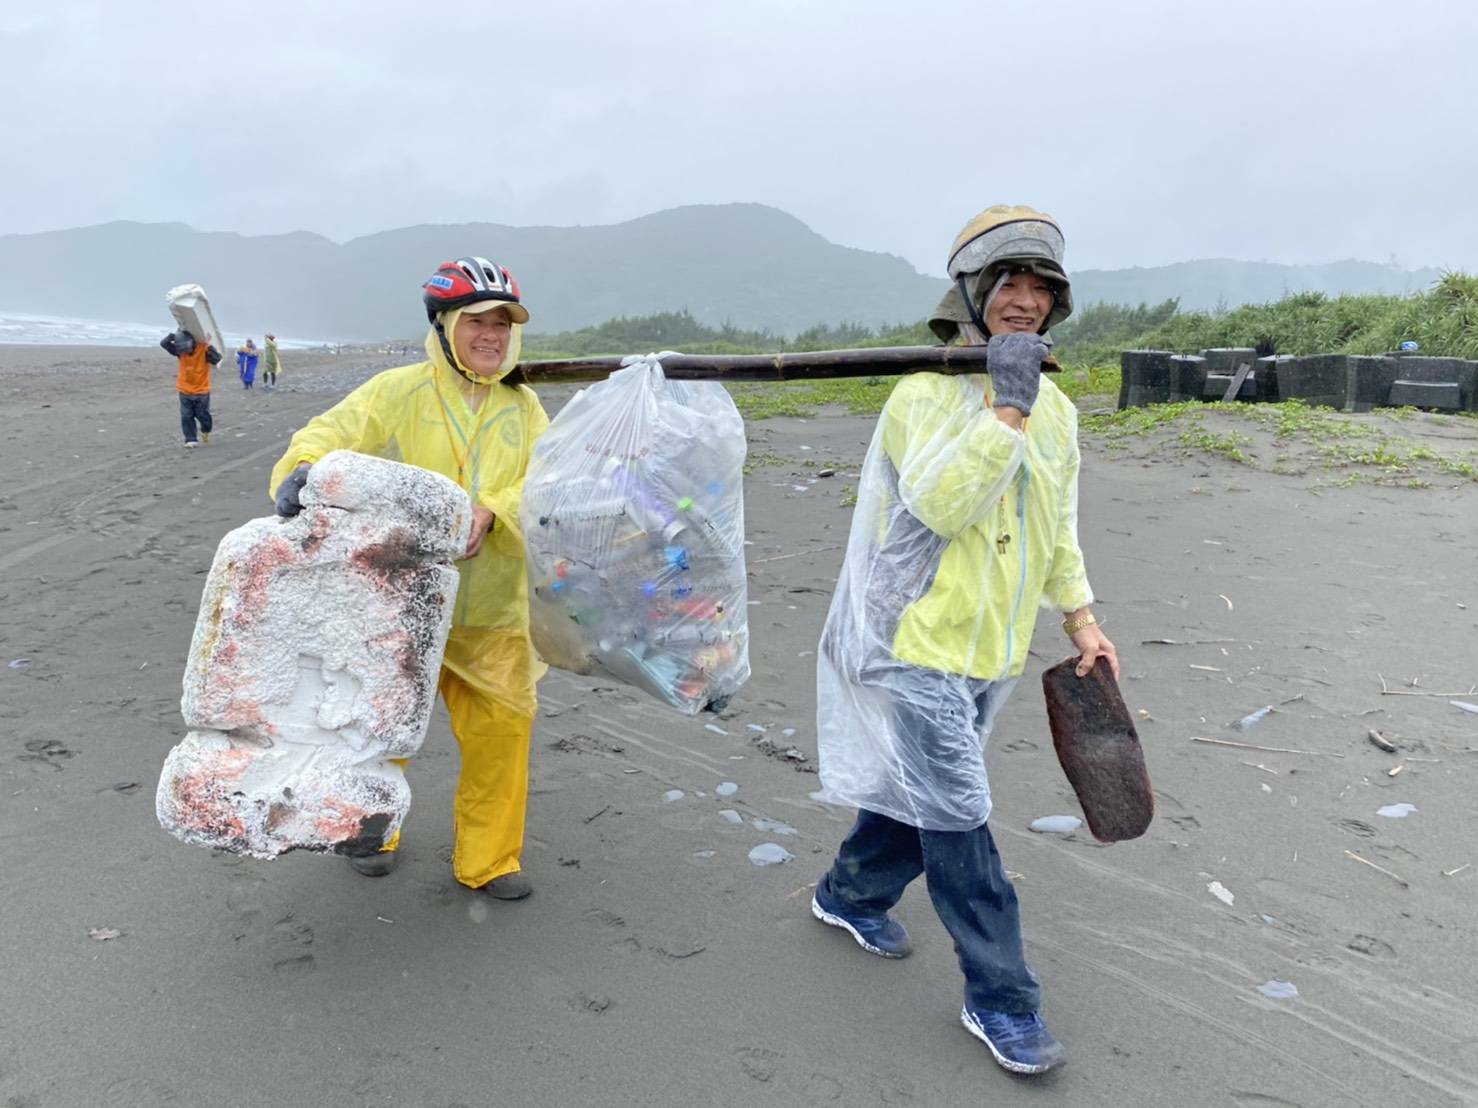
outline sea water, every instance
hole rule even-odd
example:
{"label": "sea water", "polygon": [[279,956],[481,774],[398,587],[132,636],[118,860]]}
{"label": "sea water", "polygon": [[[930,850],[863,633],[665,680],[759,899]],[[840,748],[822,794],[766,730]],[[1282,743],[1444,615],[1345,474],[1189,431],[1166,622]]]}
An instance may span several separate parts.
{"label": "sea water", "polygon": [[[0,310],[0,344],[33,345],[104,346],[145,347],[156,346],[163,337],[175,329],[175,323],[163,307],[160,322],[155,324],[50,316]],[[278,346],[282,349],[306,349],[326,345],[319,341],[278,337]],[[226,331],[222,336],[233,350],[248,338],[246,334]],[[264,335],[258,333],[251,336],[261,347]]]}

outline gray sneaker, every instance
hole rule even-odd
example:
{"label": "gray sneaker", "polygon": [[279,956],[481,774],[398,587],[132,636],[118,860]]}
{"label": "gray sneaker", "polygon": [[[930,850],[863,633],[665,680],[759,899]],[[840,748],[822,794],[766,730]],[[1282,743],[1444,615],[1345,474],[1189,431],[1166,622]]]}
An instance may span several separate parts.
{"label": "gray sneaker", "polygon": [[505,900],[520,900],[528,897],[532,891],[532,884],[521,871],[500,876],[480,887],[483,892],[496,899]]}
{"label": "gray sneaker", "polygon": [[397,851],[381,851],[374,854],[363,856],[349,856],[348,861],[355,872],[367,877],[382,877],[387,875],[395,868],[397,861]]}

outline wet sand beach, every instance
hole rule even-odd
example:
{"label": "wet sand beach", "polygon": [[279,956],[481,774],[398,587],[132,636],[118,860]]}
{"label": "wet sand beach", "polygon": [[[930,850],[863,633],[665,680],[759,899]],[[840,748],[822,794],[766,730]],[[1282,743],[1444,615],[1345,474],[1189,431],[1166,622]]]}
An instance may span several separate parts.
{"label": "wet sand beach", "polygon": [[[179,685],[205,573],[223,533],[269,511],[267,473],[293,430],[367,375],[404,358],[286,352],[280,390],[243,392],[229,368],[217,371],[210,445],[181,449],[171,359],[154,349],[0,347],[0,410],[5,420],[0,517],[0,1105],[105,1106],[839,1105],[1440,1106],[1478,1104],[1478,716],[1449,703],[1478,699],[1478,484],[1456,477],[1421,488],[1327,481],[1316,471],[1273,474],[1150,439],[1126,449],[1085,438],[1080,533],[1102,620],[1118,647],[1157,797],[1158,816],[1144,839],[1113,845],[1026,829],[1039,816],[1080,814],[1047,735],[1039,672],[1070,652],[1053,613],[1042,614],[1031,664],[989,743],[994,833],[1021,898],[1027,947],[1069,1064],[1039,1081],[1013,1080],[959,1024],[962,976],[920,881],[897,911],[917,944],[911,959],[885,962],[810,917],[809,894],[850,824],[850,813],[816,804],[814,649],[846,542],[852,489],[874,420],[837,411],[751,422],[747,490],[753,679],[722,715],[688,719],[615,682],[554,672],[540,687],[525,864],[537,890],[526,903],[498,903],[456,885],[449,868],[456,751],[441,707],[408,774],[415,797],[397,871],[381,881],[360,878],[340,859],[295,854],[269,864],[181,845],[157,826],[152,799],[165,752],[183,735]],[[1409,433],[1472,450],[1478,423],[1414,416]],[[795,857],[782,865],[754,866],[749,852],[771,842]],[[552,416],[574,389],[539,389]],[[1265,996],[1267,982],[1292,982],[1297,996]],[[1241,731],[1229,725],[1271,704],[1277,708]]]}

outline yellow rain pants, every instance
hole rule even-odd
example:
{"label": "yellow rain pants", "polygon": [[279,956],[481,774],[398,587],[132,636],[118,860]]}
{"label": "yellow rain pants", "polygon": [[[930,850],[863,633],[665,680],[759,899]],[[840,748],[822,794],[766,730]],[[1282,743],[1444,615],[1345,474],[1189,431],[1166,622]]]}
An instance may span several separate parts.
{"label": "yellow rain pants", "polygon": [[[426,338],[427,361],[380,373],[298,431],[272,473],[268,496],[300,462],[313,462],[334,449],[348,449],[402,461],[446,475],[467,490],[474,503],[493,511],[495,520],[478,555],[456,564],[461,578],[439,686],[461,751],[462,764],[455,802],[454,874],[460,883],[475,887],[519,869],[527,799],[530,736],[537,705],[534,685],[546,669],[529,641],[527,587],[518,509],[529,453],[549,421],[533,391],[524,386],[509,386],[499,379],[517,362],[522,326],[515,324],[500,378],[480,381],[488,391],[474,407],[433,330]],[[445,332],[452,335],[461,313],[453,311],[444,316]],[[398,833],[383,849],[397,849]]]}

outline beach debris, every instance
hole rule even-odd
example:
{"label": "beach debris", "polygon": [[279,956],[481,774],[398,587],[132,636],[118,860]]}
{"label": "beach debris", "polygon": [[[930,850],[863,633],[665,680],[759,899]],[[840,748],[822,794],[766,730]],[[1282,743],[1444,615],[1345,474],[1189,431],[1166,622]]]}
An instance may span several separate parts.
{"label": "beach debris", "polygon": [[1199,671],[1219,673],[1223,672],[1222,670],[1216,667],[1208,666],[1204,665],[1190,664],[1188,668]]}
{"label": "beach debris", "polygon": [[1267,705],[1235,721],[1229,725],[1233,730],[1245,731],[1259,723],[1277,709],[1272,705]]}
{"label": "beach debris", "polygon": [[102,942],[114,940],[121,937],[121,931],[113,928],[101,928],[95,927],[88,930],[89,937],[96,941]]}
{"label": "beach debris", "polygon": [[1234,894],[1226,888],[1218,880],[1212,880],[1206,887],[1209,892],[1219,900],[1228,906],[1233,906],[1234,902]]}
{"label": "beach debris", "polygon": [[31,664],[31,658],[18,658],[9,662],[7,668],[18,670],[28,668]]}
{"label": "beach debris", "polygon": [[681,799],[685,796],[685,792],[680,789],[671,789],[663,793],[662,798],[663,802],[670,803]]}
{"label": "beach debris", "polygon": [[377,921],[387,924],[394,924],[394,920],[389,918],[377,915],[376,918]]}
{"label": "beach debris", "polygon": [[1405,764],[1400,764],[1387,771],[1387,776],[1393,778],[1400,774],[1405,768]]}
{"label": "beach debris", "polygon": [[1082,826],[1082,820],[1074,816],[1068,815],[1046,816],[1035,819],[1029,824],[1029,830],[1044,834],[1070,834]]}
{"label": "beach debris", "polygon": [[1271,979],[1256,987],[1258,991],[1270,999],[1288,999],[1298,996],[1298,989],[1294,983],[1276,979]]}
{"label": "beach debris", "polygon": [[1200,645],[1208,645],[1237,642],[1237,640],[1229,638],[1217,638],[1198,640],[1176,640],[1164,638],[1141,639],[1141,645],[1170,645],[1177,646]]}
{"label": "beach debris", "polygon": [[1268,784],[1264,783],[1260,783],[1260,790],[1266,793],[1271,794],[1273,790]]}
{"label": "beach debris", "polygon": [[1465,863],[1465,864],[1450,870],[1443,870],[1443,877],[1452,877],[1470,868],[1472,864],[1470,863]]}
{"label": "beach debris", "polygon": [[1398,748],[1392,741],[1379,731],[1375,729],[1369,729],[1367,733],[1367,737],[1372,744],[1389,753],[1395,753]]}
{"label": "beach debris", "polygon": [[748,856],[752,864],[759,867],[784,864],[794,860],[795,856],[779,844],[771,842],[764,842],[751,849]]}
{"label": "beach debris", "polygon": [[783,729],[781,733],[784,738],[792,738],[797,732],[795,728],[792,727]]}
{"label": "beach debris", "polygon": [[1343,753],[1313,751],[1291,748],[1282,748],[1242,743],[1229,740],[1208,737],[1192,736],[1190,741],[1215,745],[1269,752],[1315,756],[1326,756],[1340,758],[1344,757]]}
{"label": "beach debris", "polygon": [[1387,818],[1404,818],[1418,811],[1415,805],[1404,802],[1384,805],[1377,811],[1377,815]]}
{"label": "beach debris", "polygon": [[589,824],[611,809],[611,805],[606,805],[601,809],[589,816],[584,818],[583,821],[585,824]]}
{"label": "beach debris", "polygon": [[719,796],[727,797],[736,794],[739,788],[737,783],[726,781],[721,783],[715,788],[715,793]]}
{"label": "beach debris", "polygon": [[1280,775],[1279,771],[1268,767],[1260,763],[1256,763],[1244,760],[1240,764],[1255,768],[1267,773],[1274,775]]}
{"label": "beach debris", "polygon": [[1344,854],[1351,859],[1367,866],[1393,879],[1404,888],[1410,888],[1409,882],[1395,873],[1349,850],[1345,850]]}
{"label": "beach debris", "polygon": [[718,814],[724,821],[733,825],[742,825],[744,821],[742,815],[735,810],[726,808],[719,811]]}
{"label": "beach debris", "polygon": [[752,826],[760,832],[778,834],[784,836],[790,836],[798,834],[796,829],[780,821],[762,817],[752,817],[751,822]]}
{"label": "beach debris", "polygon": [[748,730],[761,734],[766,733],[767,729],[764,725],[754,723],[750,723],[746,725]]}
{"label": "beach debris", "polygon": [[1232,600],[1224,594],[1218,594],[1219,598],[1225,602],[1229,611],[1234,610],[1234,606]]}
{"label": "beach debris", "polygon": [[714,857],[717,851],[710,849],[694,851],[692,857],[702,859],[706,859]]}
{"label": "beach debris", "polygon": [[1473,714],[1478,714],[1478,704],[1475,704],[1457,700],[1448,701],[1452,706],[1456,707],[1465,712]]}
{"label": "beach debris", "polygon": [[705,723],[705,729],[716,734],[727,736],[729,732],[723,728],[713,723]]}
{"label": "beach debris", "polygon": [[[1409,681],[1407,689],[1393,689],[1389,688],[1383,676],[1379,672],[1377,675],[1382,687],[1381,691],[1382,695],[1434,696],[1444,698],[1467,696],[1478,693],[1478,686],[1472,686],[1467,691],[1453,692],[1436,692],[1418,688],[1419,678],[1413,678]],[[1478,706],[1471,706],[1469,710],[1478,711]]]}
{"label": "beach debris", "polygon": [[313,464],[300,494],[303,511],[289,520],[272,516],[251,520],[222,537],[205,582],[184,673],[181,712],[189,732],[165,758],[156,795],[156,815],[164,829],[186,842],[265,860],[299,849],[359,856],[373,854],[394,837],[410,805],[411,793],[400,763],[420,750],[430,719],[460,575],[452,563],[464,556],[473,512],[467,494],[454,481],[426,469],[347,451],[333,451]]}

